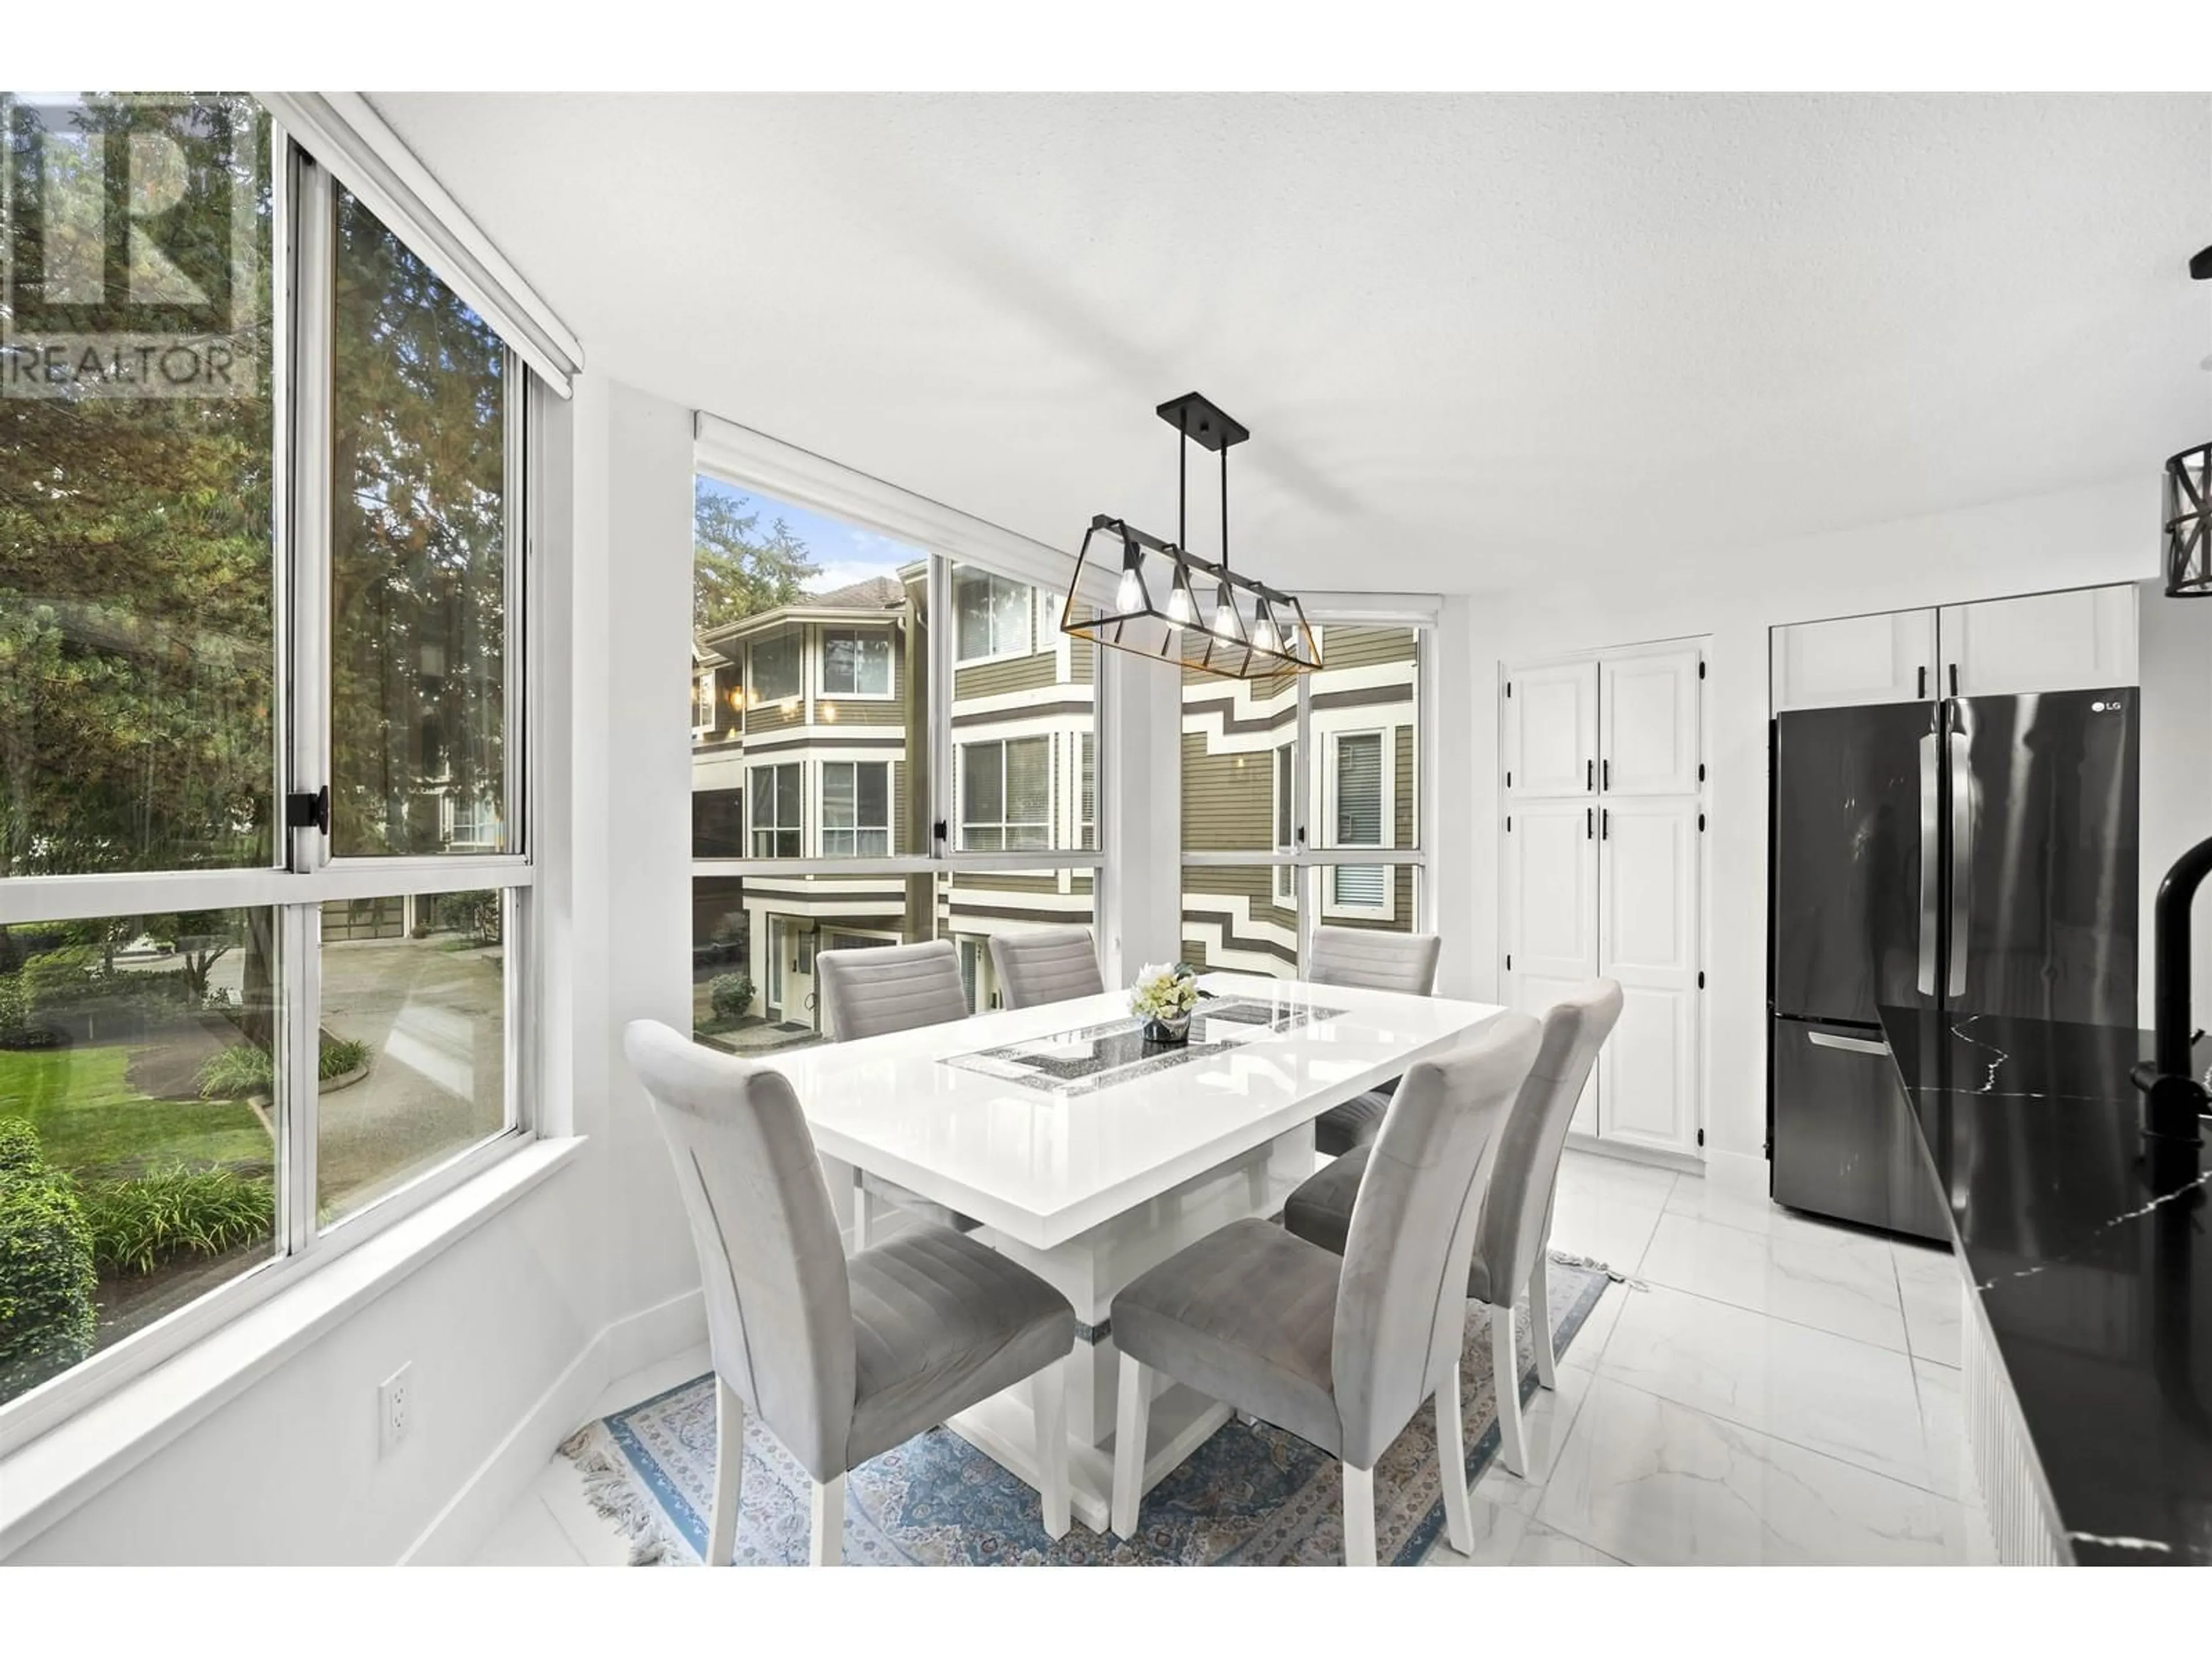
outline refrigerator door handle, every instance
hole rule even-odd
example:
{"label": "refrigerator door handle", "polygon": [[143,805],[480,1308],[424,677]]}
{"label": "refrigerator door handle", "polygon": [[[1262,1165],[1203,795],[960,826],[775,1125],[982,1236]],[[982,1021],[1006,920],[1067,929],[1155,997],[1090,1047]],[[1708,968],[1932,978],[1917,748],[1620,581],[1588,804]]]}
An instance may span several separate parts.
{"label": "refrigerator door handle", "polygon": [[1938,748],[1941,738],[1931,731],[1919,739],[1920,829],[1920,902],[1918,922],[1918,962],[1917,988],[1923,996],[1934,997],[1937,989],[1938,888],[1941,842]]}
{"label": "refrigerator door handle", "polygon": [[1820,1031],[1808,1033],[1808,1040],[1814,1046],[1874,1055],[1887,1056],[1892,1052],[1886,1042],[1851,1037]]}
{"label": "refrigerator door handle", "polygon": [[1966,988],[1966,946],[1970,915],[1972,812],[1971,786],[1966,732],[1953,730],[1946,737],[1950,763],[1950,898],[1948,996],[1954,999],[1964,996]]}

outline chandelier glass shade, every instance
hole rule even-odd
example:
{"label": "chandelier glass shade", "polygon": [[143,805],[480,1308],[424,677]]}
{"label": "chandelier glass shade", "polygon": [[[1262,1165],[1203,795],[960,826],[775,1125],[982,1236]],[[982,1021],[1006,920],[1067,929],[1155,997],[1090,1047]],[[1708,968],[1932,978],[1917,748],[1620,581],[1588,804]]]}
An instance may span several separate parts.
{"label": "chandelier glass shade", "polygon": [[2165,465],[2165,594],[2175,598],[2212,597],[2212,442],[2173,455]]}
{"label": "chandelier glass shade", "polygon": [[[1127,652],[1229,678],[1257,679],[1322,667],[1319,644],[1297,598],[1229,568],[1227,451],[1249,437],[1249,431],[1199,393],[1192,392],[1159,405],[1156,412],[1178,430],[1178,537],[1170,543],[1107,514],[1095,514],[1085,536],[1060,623],[1062,632]],[[1221,456],[1221,557],[1217,563],[1188,549],[1188,455],[1192,442]],[[1114,581],[1114,602],[1103,610],[1087,611],[1079,595],[1103,589],[1103,578]]]}

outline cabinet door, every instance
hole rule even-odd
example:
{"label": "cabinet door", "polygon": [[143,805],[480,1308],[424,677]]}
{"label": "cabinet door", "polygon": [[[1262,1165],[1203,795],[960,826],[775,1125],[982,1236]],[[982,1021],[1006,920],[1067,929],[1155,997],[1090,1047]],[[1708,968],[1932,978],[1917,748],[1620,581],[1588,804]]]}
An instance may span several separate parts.
{"label": "cabinet door", "polygon": [[1944,693],[1968,696],[2098,689],[2137,684],[2136,591],[2130,584],[1944,607],[1939,617]]}
{"label": "cabinet door", "polygon": [[1924,610],[1843,618],[1775,628],[1771,634],[1772,713],[1790,709],[1916,701],[1936,695],[1936,614]]}
{"label": "cabinet door", "polygon": [[[1595,806],[1587,802],[1516,803],[1504,840],[1504,945],[1509,962],[1504,1000],[1509,1006],[1540,1017],[1568,991],[1595,976],[1597,959],[1597,845],[1594,836]],[[1571,1127],[1586,1134],[1597,1133],[1595,1079],[1585,1088]]]}
{"label": "cabinet door", "polygon": [[1697,1130],[1698,914],[1698,828],[1696,804],[1626,798],[1601,807],[1599,973],[1620,982],[1625,1001],[1620,1022],[1601,1051],[1599,1063],[1601,1133],[1604,1137],[1676,1152],[1694,1152]]}
{"label": "cabinet door", "polygon": [[1505,700],[1504,766],[1510,779],[1508,788],[1516,795],[1550,797],[1587,794],[1595,787],[1597,727],[1597,665],[1591,661],[1508,672],[1510,694]]}
{"label": "cabinet door", "polygon": [[1700,652],[1690,647],[1605,659],[1600,667],[1601,735],[1599,782],[1601,792],[1626,794],[1687,794],[1698,788]]}

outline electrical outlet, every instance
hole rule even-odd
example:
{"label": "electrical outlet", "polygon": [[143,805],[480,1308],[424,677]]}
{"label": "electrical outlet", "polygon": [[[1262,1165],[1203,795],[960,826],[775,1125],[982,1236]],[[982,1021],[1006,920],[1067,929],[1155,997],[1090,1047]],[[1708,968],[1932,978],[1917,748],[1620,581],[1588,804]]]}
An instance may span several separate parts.
{"label": "electrical outlet", "polygon": [[411,1362],[402,1365],[378,1386],[379,1456],[388,1456],[406,1438],[411,1418]]}

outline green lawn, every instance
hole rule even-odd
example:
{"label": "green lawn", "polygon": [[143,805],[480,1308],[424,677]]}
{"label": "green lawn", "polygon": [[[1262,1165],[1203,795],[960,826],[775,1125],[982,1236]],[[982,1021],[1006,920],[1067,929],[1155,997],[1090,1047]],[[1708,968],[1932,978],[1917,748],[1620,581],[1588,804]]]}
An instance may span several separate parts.
{"label": "green lawn", "polygon": [[119,1165],[150,1167],[173,1164],[269,1164],[274,1156],[270,1135],[251,1109],[241,1103],[149,1100],[127,1083],[128,1048],[117,1044],[28,1051],[0,1050],[0,1116],[27,1117],[38,1132],[48,1162],[79,1176],[98,1174]]}

